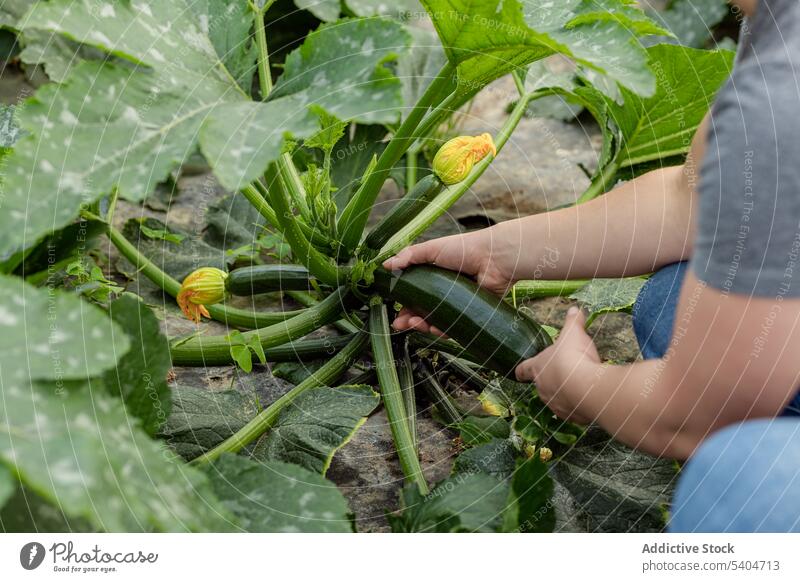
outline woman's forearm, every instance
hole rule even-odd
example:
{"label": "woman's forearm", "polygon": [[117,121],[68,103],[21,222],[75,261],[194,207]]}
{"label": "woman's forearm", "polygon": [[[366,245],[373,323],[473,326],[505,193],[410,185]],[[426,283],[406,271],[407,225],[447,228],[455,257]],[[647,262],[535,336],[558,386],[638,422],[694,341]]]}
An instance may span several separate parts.
{"label": "woman's forearm", "polygon": [[623,366],[597,365],[583,374],[575,374],[569,382],[581,382],[582,386],[572,388],[583,394],[578,407],[581,412],[591,418],[616,439],[632,447],[650,454],[680,459],[687,459],[711,429],[700,430],[693,424],[686,423],[686,418],[672,413],[674,408],[669,405],[671,393],[667,384],[666,361],[658,359]]}
{"label": "woman's forearm", "polygon": [[497,254],[495,258],[504,261],[513,272],[513,279],[565,279],[628,276],[649,273],[664,265],[688,258],[691,248],[691,219],[692,195],[682,165],[654,171],[639,177],[588,203],[565,209],[502,223],[489,229]]}

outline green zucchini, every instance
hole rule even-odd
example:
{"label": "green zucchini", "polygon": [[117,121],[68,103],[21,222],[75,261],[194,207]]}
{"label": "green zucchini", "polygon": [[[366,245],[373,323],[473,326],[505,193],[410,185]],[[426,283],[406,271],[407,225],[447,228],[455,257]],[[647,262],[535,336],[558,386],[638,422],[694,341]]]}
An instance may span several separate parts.
{"label": "green zucchini", "polygon": [[414,217],[436,197],[446,187],[434,174],[430,174],[419,181],[414,188],[401,198],[368,234],[364,242],[365,247],[374,251],[379,251],[388,240],[403,226]]}
{"label": "green zucchini", "polygon": [[247,296],[264,293],[282,291],[309,290],[312,277],[306,268],[298,265],[256,265],[237,269],[230,272],[226,280],[226,288],[229,293],[240,296]]}
{"label": "green zucchini", "polygon": [[550,345],[552,341],[546,331],[529,317],[517,311],[499,297],[484,289],[480,288],[471,280],[452,271],[426,265],[411,267],[399,273],[391,273],[380,267],[375,271],[374,289],[383,296],[398,302],[416,312],[464,347],[466,359],[487,367],[501,374],[513,378],[518,364],[536,355]]}

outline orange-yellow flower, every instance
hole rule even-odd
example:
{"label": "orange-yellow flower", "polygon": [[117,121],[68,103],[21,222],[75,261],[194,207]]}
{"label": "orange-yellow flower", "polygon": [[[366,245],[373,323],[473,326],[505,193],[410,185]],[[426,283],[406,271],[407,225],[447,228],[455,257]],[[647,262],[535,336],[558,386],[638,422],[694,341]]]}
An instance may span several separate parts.
{"label": "orange-yellow flower", "polygon": [[225,296],[225,282],[228,274],[218,268],[204,267],[193,272],[184,279],[176,300],[185,316],[196,323],[200,322],[202,316],[209,318],[210,316],[206,306],[221,302]]}
{"label": "orange-yellow flower", "polygon": [[475,164],[491,153],[496,156],[496,147],[490,134],[486,133],[479,136],[461,136],[450,140],[441,147],[434,158],[433,165],[434,172],[444,184],[451,185],[459,183],[467,177]]}

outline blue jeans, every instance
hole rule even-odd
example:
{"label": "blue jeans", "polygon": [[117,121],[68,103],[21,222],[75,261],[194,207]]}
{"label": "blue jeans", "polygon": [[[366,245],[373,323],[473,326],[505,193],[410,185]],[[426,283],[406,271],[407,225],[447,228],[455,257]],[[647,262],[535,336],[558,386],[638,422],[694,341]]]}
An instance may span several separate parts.
{"label": "blue jeans", "polygon": [[[800,532],[800,392],[779,418],[748,421],[729,426],[717,432],[703,442],[683,469],[675,493],[669,530],[673,532]],[[662,357],[669,346],[680,290],[687,268],[687,263],[677,263],[664,268],[650,278],[641,291],[633,310],[633,326],[643,357],[647,359]]]}

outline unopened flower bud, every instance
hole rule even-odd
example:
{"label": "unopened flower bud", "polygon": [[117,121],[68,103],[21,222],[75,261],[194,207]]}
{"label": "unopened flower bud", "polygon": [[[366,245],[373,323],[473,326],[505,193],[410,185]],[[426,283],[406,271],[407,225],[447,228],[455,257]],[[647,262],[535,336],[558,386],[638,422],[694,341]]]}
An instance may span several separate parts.
{"label": "unopened flower bud", "polygon": [[463,136],[452,139],[444,144],[439,150],[434,158],[433,169],[438,178],[446,185],[456,184],[466,179],[475,164],[491,153],[496,156],[496,149],[491,135],[487,133],[478,136]]}
{"label": "unopened flower bud", "polygon": [[541,447],[538,451],[540,460],[543,462],[547,462],[551,460],[553,456],[552,450],[546,447]]}
{"label": "unopened flower bud", "polygon": [[225,297],[225,284],[228,274],[220,269],[209,267],[204,267],[193,272],[184,279],[177,297],[177,301],[184,315],[196,323],[200,322],[201,316],[210,317],[206,306],[221,302]]}

